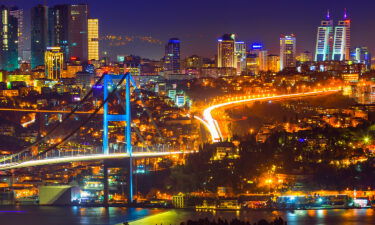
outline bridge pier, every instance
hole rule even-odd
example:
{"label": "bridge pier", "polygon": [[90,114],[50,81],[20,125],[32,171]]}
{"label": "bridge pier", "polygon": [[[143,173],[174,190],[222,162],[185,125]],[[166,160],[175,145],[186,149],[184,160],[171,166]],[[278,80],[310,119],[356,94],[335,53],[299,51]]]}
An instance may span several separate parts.
{"label": "bridge pier", "polygon": [[104,163],[103,166],[103,193],[104,197],[103,204],[106,208],[107,207],[109,206],[109,191],[108,174],[108,167],[106,163]]}

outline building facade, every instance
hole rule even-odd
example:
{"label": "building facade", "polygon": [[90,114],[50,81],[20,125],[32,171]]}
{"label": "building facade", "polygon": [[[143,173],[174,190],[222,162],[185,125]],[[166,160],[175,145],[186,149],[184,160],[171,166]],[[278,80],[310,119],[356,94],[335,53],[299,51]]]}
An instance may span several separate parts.
{"label": "building facade", "polygon": [[335,27],[333,49],[332,60],[339,61],[345,61],[350,60],[350,51],[351,43],[350,45],[351,37],[350,31],[351,29],[351,21],[348,17],[346,11],[345,12],[343,19],[338,22],[338,26]]}
{"label": "building facade", "polygon": [[60,47],[47,47],[46,51],[45,52],[45,68],[46,78],[47,78],[51,80],[59,80],[61,77],[61,73],[63,69],[64,57]]}
{"label": "building facade", "polygon": [[334,32],[333,21],[331,18],[329,11],[328,11],[326,16],[324,20],[321,21],[321,25],[318,27],[317,34],[316,44],[315,57],[315,61],[324,61],[331,60],[332,56],[332,52],[334,36]]}
{"label": "building facade", "polygon": [[8,8],[4,6],[0,6],[0,70],[12,71],[18,68],[18,23],[17,18],[11,15]]}
{"label": "building facade", "polygon": [[223,38],[218,39],[218,44],[217,63],[217,67],[222,68],[220,67],[237,68],[235,49],[235,38],[236,38],[235,34],[225,34],[221,37]]}
{"label": "building facade", "polygon": [[96,61],[100,59],[99,56],[99,20],[97,19],[88,19],[88,60],[96,60]]}
{"label": "building facade", "polygon": [[48,7],[43,5],[37,5],[31,9],[31,68],[33,69],[38,66],[44,65],[44,54],[47,47],[49,43],[48,32]]}
{"label": "building facade", "polygon": [[164,69],[167,73],[171,73],[176,74],[180,73],[180,40],[177,38],[171,38],[168,42],[165,47],[164,65]]}
{"label": "building facade", "polygon": [[292,35],[282,35],[280,39],[280,70],[282,70],[286,68],[291,68],[296,66],[296,39],[295,35],[291,34]]}

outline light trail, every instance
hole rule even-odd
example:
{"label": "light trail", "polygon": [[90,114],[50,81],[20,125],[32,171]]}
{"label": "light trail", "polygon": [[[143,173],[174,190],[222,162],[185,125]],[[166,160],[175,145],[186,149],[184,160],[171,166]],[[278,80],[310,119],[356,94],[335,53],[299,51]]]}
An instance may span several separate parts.
{"label": "light trail", "polygon": [[[8,108],[0,108],[0,111],[5,111],[18,112],[22,112],[39,113],[59,113],[66,114],[71,113],[71,111],[59,110],[44,110],[30,109],[26,109]],[[77,111],[74,113],[81,114],[90,114],[94,112],[95,111]],[[98,112],[98,114],[102,114],[102,112]]]}
{"label": "light trail", "polygon": [[[91,161],[111,159],[118,159],[129,158],[129,153],[116,153],[114,154],[105,154],[85,155],[65,157],[48,158],[37,160],[39,159],[34,160],[26,161],[19,163],[18,162],[5,164],[0,165],[0,171],[5,170],[13,169],[30,167],[47,165],[60,164],[76,162]],[[185,154],[189,154],[197,152],[195,151],[175,151],[173,152],[136,152],[132,154],[132,158],[155,157],[159,157],[172,155]]]}
{"label": "light trail", "polygon": [[229,106],[241,103],[246,103],[256,101],[278,100],[299,97],[304,97],[316,95],[334,93],[339,91],[342,89],[335,89],[333,90],[326,90],[309,92],[303,93],[289,94],[273,96],[265,97],[252,98],[248,99],[238,100],[228,102],[215,105],[211,106],[207,108],[203,111],[203,119],[202,119],[198,117],[200,122],[204,121],[203,125],[204,124],[210,132],[212,139],[213,142],[218,142],[223,139],[220,129],[219,125],[218,125],[216,120],[212,117],[212,111],[219,108],[227,106]]}

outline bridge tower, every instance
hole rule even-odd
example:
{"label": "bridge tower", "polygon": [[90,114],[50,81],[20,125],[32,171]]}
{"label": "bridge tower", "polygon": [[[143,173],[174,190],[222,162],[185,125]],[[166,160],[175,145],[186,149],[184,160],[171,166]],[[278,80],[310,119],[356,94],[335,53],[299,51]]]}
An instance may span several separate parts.
{"label": "bridge tower", "polygon": [[[133,164],[132,155],[131,132],[131,105],[130,101],[131,95],[131,83],[135,87],[135,83],[130,73],[126,73],[125,75],[119,75],[105,74],[103,80],[103,101],[105,101],[103,107],[103,154],[109,154],[108,129],[108,123],[112,121],[125,121],[125,134],[126,148],[126,152],[129,156],[129,202],[132,203],[133,201]],[[108,108],[108,103],[107,99],[111,93],[111,88],[120,82],[121,80],[125,80],[125,114],[110,114]],[[108,190],[105,190],[107,196],[104,196],[107,201],[108,199]],[[103,173],[108,175],[107,170]],[[104,170],[108,169],[104,165]],[[104,178],[108,180],[108,177]],[[104,182],[108,182],[107,180]]]}

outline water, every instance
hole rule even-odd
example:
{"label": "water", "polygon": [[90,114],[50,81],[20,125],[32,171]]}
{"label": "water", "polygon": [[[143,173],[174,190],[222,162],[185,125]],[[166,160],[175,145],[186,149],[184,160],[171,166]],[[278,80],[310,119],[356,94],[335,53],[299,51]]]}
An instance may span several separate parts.
{"label": "water", "polygon": [[354,209],[346,210],[342,209],[332,210],[297,210],[293,212],[279,211],[258,211],[236,212],[217,212],[214,214],[206,212],[198,212],[183,210],[170,210],[148,209],[134,208],[130,209],[118,207],[112,207],[107,209],[99,207],[86,208],[76,207],[37,207],[33,206],[11,207],[6,207],[2,206],[0,209],[0,225],[86,225],[112,225],[119,224],[126,221],[132,221],[129,225],[154,225],[158,224],[173,225],[178,225],[183,221],[190,219],[205,218],[223,218],[230,219],[235,217],[254,222],[263,219],[271,220],[276,217],[281,217],[287,221],[289,225],[333,225],[337,224],[342,225],[375,225],[375,209]]}

